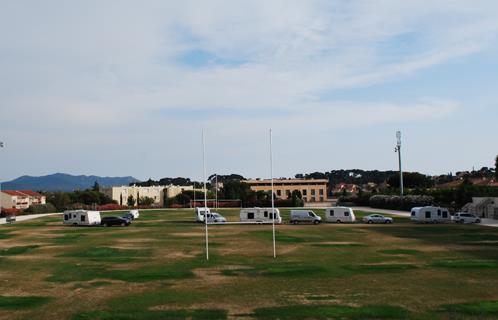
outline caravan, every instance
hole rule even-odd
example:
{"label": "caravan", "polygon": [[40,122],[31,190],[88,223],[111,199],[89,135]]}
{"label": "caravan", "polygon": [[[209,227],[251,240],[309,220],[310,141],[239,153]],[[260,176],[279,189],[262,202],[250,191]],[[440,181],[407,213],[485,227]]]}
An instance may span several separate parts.
{"label": "caravan", "polygon": [[75,210],[71,210],[69,211],[65,211],[63,215],[63,223],[70,225],[81,225],[85,226],[100,225],[101,223],[101,217],[99,211]]}
{"label": "caravan", "polygon": [[341,223],[345,222],[352,223],[356,221],[355,215],[352,209],[348,207],[331,207],[325,209],[325,218],[327,222],[334,222]]}
{"label": "caravan", "polygon": [[254,208],[247,208],[241,209],[240,214],[240,221],[243,222],[270,223],[274,221],[279,224],[282,223],[282,219],[280,215],[279,209],[275,208],[274,211],[275,217],[273,217],[272,208],[260,208],[256,207]]}
{"label": "caravan", "polygon": [[428,206],[424,207],[416,207],[412,208],[411,213],[411,220],[415,222],[432,223],[443,223],[451,221],[451,217],[448,209],[439,207]]}

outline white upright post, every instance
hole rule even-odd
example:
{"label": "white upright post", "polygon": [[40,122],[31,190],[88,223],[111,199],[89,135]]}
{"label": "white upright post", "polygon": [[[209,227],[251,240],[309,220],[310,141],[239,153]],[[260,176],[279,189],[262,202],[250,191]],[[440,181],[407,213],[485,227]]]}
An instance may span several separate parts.
{"label": "white upright post", "polygon": [[218,208],[218,195],[217,197],[218,191],[218,184],[217,173],[215,176],[215,207]]}
{"label": "white upright post", "polygon": [[204,210],[205,230],[205,234],[206,254],[206,260],[209,260],[209,252],[208,231],[208,225],[207,204],[207,199],[206,178],[206,174],[205,153],[205,147],[204,130],[202,130],[202,136],[203,156],[203,169],[204,189]]}
{"label": "white upright post", "polygon": [[[1,186],[1,180],[0,183],[0,214],[1,212],[2,207],[1,204],[1,189],[2,191]],[[4,143],[0,141],[0,148],[3,148],[4,147]]]}
{"label": "white upright post", "polygon": [[271,195],[272,215],[272,221],[273,241],[273,257],[276,258],[276,249],[275,230],[275,218],[274,197],[274,192],[273,173],[273,169],[272,148],[272,129],[270,128],[270,164],[271,184]]}
{"label": "white upright post", "polygon": [[404,194],[403,173],[402,171],[401,152],[401,131],[397,131],[396,135],[397,137],[397,145],[396,149],[398,154],[399,165],[400,181],[400,194],[402,198]]}

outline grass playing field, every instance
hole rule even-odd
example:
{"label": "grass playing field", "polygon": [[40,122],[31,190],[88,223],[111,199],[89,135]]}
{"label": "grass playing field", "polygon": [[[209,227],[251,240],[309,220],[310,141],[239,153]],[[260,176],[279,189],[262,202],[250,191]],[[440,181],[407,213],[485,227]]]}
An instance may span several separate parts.
{"label": "grass playing field", "polygon": [[[141,211],[141,217],[129,227],[72,227],[62,225],[62,217],[52,217],[0,227],[0,319],[407,319],[498,319],[498,229],[471,225],[416,225],[396,216],[394,225],[371,225],[361,224],[277,225],[277,259],[273,259],[271,225],[219,225],[210,227],[210,261],[205,260],[204,225],[194,223],[194,210],[163,210],[159,211]],[[237,221],[239,210],[218,210],[232,221]],[[284,220],[288,222],[288,210],[281,210]],[[324,211],[314,210],[322,216]]]}

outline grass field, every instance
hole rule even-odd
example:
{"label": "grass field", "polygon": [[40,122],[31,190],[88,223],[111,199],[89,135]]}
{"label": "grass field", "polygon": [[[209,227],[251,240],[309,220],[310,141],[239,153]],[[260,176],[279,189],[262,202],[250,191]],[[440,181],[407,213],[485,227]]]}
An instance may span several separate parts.
{"label": "grass field", "polygon": [[[0,319],[468,319],[498,319],[498,229],[469,225],[416,225],[396,216],[394,225],[336,224],[277,226],[277,260],[272,257],[271,225],[224,225],[210,227],[210,261],[205,261],[204,226],[191,222],[194,218],[193,210],[141,211],[140,219],[127,228],[76,227],[62,226],[61,217],[51,217],[0,227]],[[238,221],[238,210],[218,210],[232,221]],[[288,221],[288,210],[281,210],[284,220]],[[314,210],[322,216],[324,211]]]}

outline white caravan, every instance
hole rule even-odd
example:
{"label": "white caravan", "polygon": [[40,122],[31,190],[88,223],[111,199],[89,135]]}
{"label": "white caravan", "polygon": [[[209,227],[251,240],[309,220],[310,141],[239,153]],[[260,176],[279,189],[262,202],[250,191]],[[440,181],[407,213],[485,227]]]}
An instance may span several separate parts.
{"label": "white caravan", "polygon": [[63,215],[63,223],[70,225],[81,225],[85,226],[100,225],[101,223],[101,217],[99,211],[75,210],[71,210],[69,211],[65,211]]}
{"label": "white caravan", "polygon": [[[253,208],[247,208],[241,209],[240,214],[240,222],[252,222],[263,223],[261,222],[271,223],[273,220],[272,208],[260,208],[257,207]],[[282,219],[280,215],[279,209],[275,208],[274,211],[275,215],[274,220],[275,218],[275,223],[282,224]]]}
{"label": "white caravan", "polygon": [[432,223],[442,223],[451,221],[451,217],[449,212],[447,208],[436,207],[432,206],[427,206],[423,207],[416,207],[412,208],[411,213],[411,220],[415,222]]}
{"label": "white caravan", "polygon": [[209,208],[201,207],[197,207],[195,208],[196,212],[196,222],[204,222],[204,217],[206,213],[209,216],[211,213]]}
{"label": "white caravan", "polygon": [[347,207],[331,207],[325,209],[325,218],[327,222],[331,222],[342,223],[344,222],[349,223],[355,222],[356,220],[354,212],[351,208]]}
{"label": "white caravan", "polygon": [[129,213],[129,214],[133,215],[133,219],[135,219],[139,218],[139,210],[135,209],[134,210],[130,210]]}

